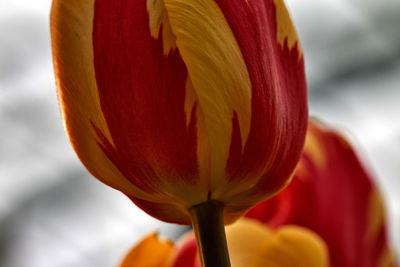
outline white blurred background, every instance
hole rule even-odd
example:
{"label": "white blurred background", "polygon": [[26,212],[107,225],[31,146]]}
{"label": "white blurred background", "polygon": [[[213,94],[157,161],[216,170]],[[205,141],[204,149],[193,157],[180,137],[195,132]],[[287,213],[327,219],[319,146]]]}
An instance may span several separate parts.
{"label": "white blurred background", "polygon": [[[145,234],[158,229],[162,236],[175,238],[180,229],[157,221],[143,213],[121,194],[103,185],[89,175],[80,163],[71,148],[63,131],[57,104],[51,58],[49,34],[49,13],[51,0],[0,0],[0,267],[106,267],[115,266],[127,250]],[[393,242],[400,253],[400,35],[400,0],[286,0],[290,9],[299,33],[306,59],[311,114],[350,132],[360,146],[366,160],[376,174],[377,182],[386,199]]]}

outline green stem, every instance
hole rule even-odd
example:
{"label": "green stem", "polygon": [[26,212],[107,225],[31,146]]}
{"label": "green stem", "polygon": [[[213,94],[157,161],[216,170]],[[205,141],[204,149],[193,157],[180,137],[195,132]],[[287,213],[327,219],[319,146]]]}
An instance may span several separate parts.
{"label": "green stem", "polygon": [[192,222],[196,237],[201,263],[203,267],[231,267],[230,262],[226,239],[223,216],[223,206],[221,203],[214,201],[210,201],[194,206],[190,209]]}

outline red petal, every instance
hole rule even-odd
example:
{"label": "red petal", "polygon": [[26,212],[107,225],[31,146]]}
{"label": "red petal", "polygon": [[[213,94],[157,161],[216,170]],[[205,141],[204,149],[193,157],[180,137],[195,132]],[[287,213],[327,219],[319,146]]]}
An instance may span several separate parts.
{"label": "red petal", "polygon": [[178,50],[172,50],[165,56],[162,38],[156,39],[150,34],[149,17],[145,0],[128,0],[123,2],[117,1],[96,1],[93,31],[94,62],[97,82],[102,110],[115,145],[114,147],[105,147],[109,157],[121,168],[125,176],[134,181],[136,176],[144,183],[158,191],[164,189],[160,185],[165,177],[180,182],[194,183],[198,175],[196,133],[196,119],[193,115],[189,124],[186,120],[185,101],[187,70]]}
{"label": "red petal", "polygon": [[[248,69],[252,85],[252,109],[251,128],[247,140],[241,140],[239,129],[234,127],[232,138],[231,153],[227,168],[233,181],[249,179],[248,175],[258,173],[264,177],[253,189],[264,196],[275,192],[284,185],[291,175],[299,159],[302,150],[307,124],[308,111],[307,107],[306,86],[303,59],[295,31],[285,7],[280,1],[266,0],[245,1],[237,0],[216,0],[223,12],[239,44]],[[279,24],[285,24],[289,32],[281,31]],[[245,142],[243,150],[239,150],[241,142]]]}

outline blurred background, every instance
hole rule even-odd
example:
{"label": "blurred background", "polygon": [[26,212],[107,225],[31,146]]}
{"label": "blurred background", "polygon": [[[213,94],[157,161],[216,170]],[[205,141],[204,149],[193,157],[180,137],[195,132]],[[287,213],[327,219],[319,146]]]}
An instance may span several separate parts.
{"label": "blurred background", "polygon": [[[121,194],[103,185],[89,175],[77,159],[64,133],[57,104],[51,57],[49,34],[49,13],[51,0],[0,0],[0,267],[106,267],[115,266],[127,250],[145,234],[158,229],[164,237],[175,238],[180,230],[176,226],[164,224],[146,215]],[[375,174],[377,183],[384,195],[389,215],[390,235],[398,253],[400,252],[400,32],[400,0],[286,0],[298,31],[305,55],[309,88],[310,114],[350,132],[359,145],[361,152]]]}

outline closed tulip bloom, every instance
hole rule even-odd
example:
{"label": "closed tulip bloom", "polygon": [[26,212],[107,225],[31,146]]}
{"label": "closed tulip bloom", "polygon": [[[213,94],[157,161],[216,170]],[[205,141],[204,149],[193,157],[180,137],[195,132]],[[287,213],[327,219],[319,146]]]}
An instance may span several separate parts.
{"label": "closed tulip bloom", "polygon": [[147,213],[163,221],[184,224],[191,224],[190,207],[211,201],[222,204],[226,224],[234,221],[250,207],[280,191],[289,181],[302,151],[307,124],[307,100],[302,51],[288,13],[282,0],[147,0],[54,0],[51,15],[52,46],[59,102],[67,134],[80,159],[93,176],[125,194]]}

